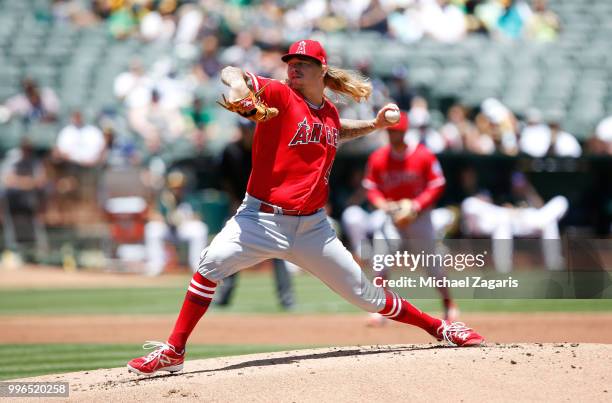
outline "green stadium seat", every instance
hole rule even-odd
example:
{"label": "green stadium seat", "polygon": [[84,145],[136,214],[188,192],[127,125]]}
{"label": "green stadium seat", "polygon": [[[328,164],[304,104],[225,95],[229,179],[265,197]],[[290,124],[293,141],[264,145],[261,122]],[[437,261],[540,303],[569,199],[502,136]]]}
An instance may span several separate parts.
{"label": "green stadium seat", "polygon": [[437,77],[437,73],[438,69],[434,67],[421,67],[419,68],[410,68],[408,74],[410,83],[414,86],[433,86],[435,81]]}
{"label": "green stadium seat", "polygon": [[58,71],[54,66],[50,65],[37,64],[33,64],[27,66],[23,71],[24,76],[30,77],[36,80],[40,85],[49,86],[55,86],[58,76]]}
{"label": "green stadium seat", "polygon": [[44,150],[48,150],[52,149],[55,144],[57,135],[62,128],[57,124],[41,123],[31,124],[27,131],[27,136],[31,139],[34,146],[38,149]]}
{"label": "green stadium seat", "polygon": [[460,95],[460,99],[463,104],[473,108],[477,107],[481,104],[483,100],[487,98],[489,96],[488,92],[484,97],[482,93],[466,92],[465,92]]}
{"label": "green stadium seat", "polygon": [[566,108],[558,108],[547,106],[541,108],[543,122],[562,122],[566,114]]}
{"label": "green stadium seat", "polygon": [[73,50],[70,45],[62,45],[55,43],[51,45],[45,47],[42,51],[41,55],[48,63],[59,64],[63,64],[67,63],[69,58],[72,56]]}
{"label": "green stadium seat", "polygon": [[20,92],[20,88],[18,86],[16,82],[3,82],[0,80],[2,83],[0,86],[0,102],[2,102],[14,95],[18,94]]}
{"label": "green stadium seat", "polygon": [[9,84],[11,85],[18,84],[21,76],[21,70],[17,66],[13,65],[6,64],[2,63],[4,64],[0,64],[0,83],[5,84],[3,85]]}
{"label": "green stadium seat", "polygon": [[18,146],[20,142],[21,138],[24,134],[24,127],[22,123],[17,119],[13,119],[6,123],[0,125],[0,152],[5,153],[9,150]]}

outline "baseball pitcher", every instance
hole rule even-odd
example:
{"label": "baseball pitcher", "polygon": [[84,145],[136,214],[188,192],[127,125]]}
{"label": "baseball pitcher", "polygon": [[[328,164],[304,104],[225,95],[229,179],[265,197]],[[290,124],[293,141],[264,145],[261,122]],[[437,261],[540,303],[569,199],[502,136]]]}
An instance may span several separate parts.
{"label": "baseball pitcher", "polygon": [[225,67],[220,78],[229,88],[229,95],[220,103],[226,108],[257,122],[252,153],[253,165],[245,199],[235,215],[202,253],[199,267],[188,287],[185,299],[172,332],[166,342],[150,342],[143,347],[153,349],[150,354],[131,360],[127,365],[130,371],[147,376],[161,370],[173,372],[182,370],[188,337],[209,306],[218,283],[227,276],[265,259],[280,258],[291,262],[308,271],[349,302],[369,312],[377,312],[396,321],[420,327],[437,339],[459,346],[482,345],[484,338],[462,323],[445,321],[426,314],[395,293],[376,287],[362,276],[360,267],[337,237],[323,209],[329,193],[329,176],[339,143],[392,125],[384,117],[386,111],[398,107],[390,104],[383,107],[372,120],[341,120],[337,109],[324,94],[326,88],[359,101],[370,96],[371,86],[366,79],[354,73],[328,65],[326,52],[318,41],[302,40],[293,43],[282,59],[287,65],[287,82],[264,78],[236,67]]}

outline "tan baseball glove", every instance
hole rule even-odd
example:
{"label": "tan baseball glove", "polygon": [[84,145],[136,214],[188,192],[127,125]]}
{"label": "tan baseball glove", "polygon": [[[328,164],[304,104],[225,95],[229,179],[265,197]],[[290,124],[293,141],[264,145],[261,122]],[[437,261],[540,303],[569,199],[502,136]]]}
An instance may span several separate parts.
{"label": "tan baseball glove", "polygon": [[403,199],[394,203],[393,207],[390,211],[391,217],[395,226],[398,228],[403,228],[413,222],[417,217],[418,213],[415,204],[409,199]]}
{"label": "tan baseball glove", "polygon": [[277,116],[279,112],[277,108],[267,106],[260,96],[266,86],[263,86],[258,92],[249,91],[249,94],[244,98],[234,101],[230,101],[222,94],[222,102],[217,101],[218,104],[231,112],[235,112],[244,117],[255,122],[263,122],[271,119]]}

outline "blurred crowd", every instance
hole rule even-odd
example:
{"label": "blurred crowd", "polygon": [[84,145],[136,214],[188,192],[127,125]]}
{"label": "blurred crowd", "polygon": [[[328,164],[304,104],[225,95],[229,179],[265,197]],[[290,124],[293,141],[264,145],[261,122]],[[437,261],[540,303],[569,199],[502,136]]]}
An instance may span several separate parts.
{"label": "blurred crowd", "polygon": [[[201,80],[218,80],[219,70],[207,69],[203,65],[211,66],[201,60],[194,67],[193,75],[180,76],[170,69],[162,76],[148,73],[137,59],[131,62],[128,70],[117,76],[113,84],[114,94],[124,104],[119,111],[103,111],[86,125],[79,109],[72,110],[70,120],[64,128],[57,132],[56,156],[88,165],[110,152],[113,162],[132,159],[140,146],[146,155],[151,156],[163,152],[164,147],[181,140],[189,143],[194,151],[204,151],[209,140],[218,135],[214,130],[224,130],[223,136],[229,141],[239,134],[236,120],[226,120],[223,127],[213,125],[223,111],[195,94],[193,89],[202,84]],[[401,73],[387,79],[373,77],[374,93],[369,101],[358,104],[339,101],[339,108],[343,118],[370,119],[385,102],[396,102],[401,109],[409,112],[410,129],[407,135],[420,138],[434,153],[471,153],[481,155],[500,154],[510,156],[522,154],[534,157],[556,156],[561,157],[580,157],[583,153],[612,155],[612,117],[605,118],[597,125],[589,139],[581,145],[574,135],[565,131],[558,119],[545,120],[539,110],[531,108],[522,116],[517,116],[498,99],[488,98],[473,109],[459,103],[450,104],[446,111],[431,110],[427,99],[409,85],[409,81]],[[6,100],[1,108],[5,118],[21,120],[29,125],[57,122],[61,102],[52,88],[38,86],[34,80],[27,78],[22,82],[22,92]],[[347,151],[363,153],[371,151],[384,143],[385,139],[383,135],[373,135],[346,145]],[[219,68],[226,63],[241,66],[250,64],[249,60],[242,57],[230,57],[236,49],[232,47],[215,53],[216,64]],[[258,59],[252,59],[252,70],[266,76]],[[242,32],[236,41],[252,40],[249,34]],[[357,67],[363,74],[369,75],[368,67],[365,63]],[[123,136],[116,136],[118,130]]]}
{"label": "blurred crowd", "polygon": [[[314,31],[332,32],[358,30],[375,31],[404,42],[414,42],[426,37],[443,42],[456,42],[473,33],[487,35],[499,40],[525,38],[540,41],[550,41],[555,40],[561,28],[560,18],[548,7],[548,0],[534,0],[530,2],[522,0],[349,0],[261,1],[239,0],[225,2],[216,0],[93,0],[90,9],[83,7],[82,2],[71,0],[54,0],[54,18],[69,20],[81,25],[91,24],[100,19],[106,20],[111,34],[119,39],[134,36],[150,41],[174,39],[178,42],[188,42],[196,31],[196,26],[203,22],[208,29],[222,28],[235,31],[240,26],[255,26],[255,37],[258,42],[271,46],[278,45],[287,39],[310,36]],[[201,6],[204,13],[194,13],[195,6]]]}
{"label": "blurred crowd", "polygon": [[[347,0],[267,1],[93,0],[88,8],[80,1],[54,0],[52,10],[54,21],[86,26],[104,24],[116,40],[136,39],[148,43],[168,43],[192,63],[180,69],[175,62],[163,59],[148,67],[136,57],[129,61],[129,66],[110,83],[119,108],[106,108],[88,116],[79,108],[70,111],[68,122],[61,118],[62,102],[53,89],[28,78],[22,80],[20,93],[4,101],[0,110],[0,121],[21,120],[26,131],[19,147],[9,152],[3,163],[2,182],[13,206],[22,206],[36,217],[43,207],[48,207],[45,222],[65,223],[75,200],[104,205],[109,197],[100,194],[100,181],[108,171],[127,169],[138,171],[145,187],[151,190],[150,202],[165,192],[172,169],[162,155],[177,144],[184,144],[190,157],[211,156],[208,146],[213,142],[239,144],[244,135],[243,128],[234,116],[229,116],[201,93],[203,89],[221,96],[219,74],[224,65],[236,65],[260,75],[285,79],[285,66],[280,59],[287,41],[324,32],[370,30],[403,42],[411,42],[427,38],[443,42],[457,42],[467,35],[486,35],[496,40],[523,38],[546,41],[554,40],[561,29],[559,18],[549,9],[545,0],[522,1],[502,0]],[[435,154],[458,153],[462,154],[576,158],[588,154],[612,155],[612,116],[601,121],[585,143],[563,129],[559,119],[546,119],[536,108],[518,116],[498,99],[488,98],[475,108],[457,103],[431,108],[432,99],[411,84],[406,70],[400,66],[388,77],[375,76],[368,61],[364,60],[351,67],[371,78],[374,90],[369,102],[357,104],[336,98],[343,118],[370,119],[385,102],[394,102],[409,113],[410,127],[406,136],[422,142]],[[49,123],[59,128],[52,149],[37,153],[28,132],[29,128]],[[344,145],[346,152],[369,153],[387,142],[383,132]],[[202,188],[199,178],[180,181],[192,189]],[[67,200],[50,207],[47,200]],[[34,220],[35,228],[40,228],[40,220]],[[5,245],[16,242],[5,237]],[[212,174],[218,168],[206,166]],[[211,157],[221,155],[218,148]]]}
{"label": "blurred crowd", "polygon": [[[196,150],[203,150],[210,138],[231,140],[237,134],[236,125],[230,130],[225,123],[221,128],[214,125],[221,112],[199,93],[219,87],[219,72],[224,65],[236,65],[263,76],[285,79],[285,70],[280,58],[286,42],[324,32],[370,30],[404,42],[416,41],[425,37],[444,42],[459,41],[468,34],[487,35],[496,39],[531,38],[535,40],[554,40],[560,29],[559,17],[549,8],[546,0],[519,1],[509,0],[351,0],[264,1],[94,0],[87,7],[81,1],[55,0],[52,7],[54,19],[81,25],[105,24],[110,34],[119,40],[134,38],[147,42],[170,43],[193,61],[188,69],[179,69],[173,61],[161,60],[148,69],[136,58],[130,62],[129,69],[118,76],[113,84],[114,94],[124,105],[118,116],[98,120],[98,125],[112,126],[117,131],[126,127],[142,140],[147,152],[154,154],[179,138],[188,140]],[[497,99],[487,99],[478,107],[470,109],[460,104],[431,111],[427,102],[411,84],[406,70],[399,65],[389,77],[375,77],[370,70],[370,60],[361,60],[353,67],[372,79],[375,91],[370,101],[363,105],[339,104],[344,117],[369,118],[383,103],[393,100],[404,110],[410,110],[412,135],[420,135],[435,153],[456,152],[515,155],[523,153],[536,157],[548,155],[579,157],[583,148],[571,133],[564,131],[559,120],[544,120],[542,114],[535,109],[517,117]],[[37,88],[32,81],[24,82],[24,92],[4,103],[10,113],[47,121],[56,120],[60,102],[50,88]],[[593,134],[584,152],[610,153],[610,130],[604,121]],[[351,151],[371,151],[383,141],[384,135],[349,145]]]}

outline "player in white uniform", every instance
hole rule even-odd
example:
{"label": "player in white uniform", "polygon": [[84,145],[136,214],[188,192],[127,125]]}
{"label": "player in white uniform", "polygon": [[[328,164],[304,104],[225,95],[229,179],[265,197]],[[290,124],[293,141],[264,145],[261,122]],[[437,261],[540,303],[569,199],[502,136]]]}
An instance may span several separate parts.
{"label": "player in white uniform", "polygon": [[566,213],[569,207],[569,201],[563,196],[556,196],[545,203],[534,187],[522,173],[514,172],[511,178],[511,191],[507,202],[500,206],[492,203],[490,196],[483,193],[468,197],[461,203],[461,211],[463,219],[463,230],[466,234],[476,236],[489,236],[493,239],[492,246],[493,260],[497,271],[504,273],[512,271],[513,237],[532,238],[541,238],[543,255],[546,266],[549,270],[562,270],[564,264],[558,223]]}
{"label": "player in white uniform", "polygon": [[258,122],[253,143],[253,166],[245,200],[235,215],[202,253],[198,273],[194,274],[173,331],[166,343],[154,342],[144,346],[155,350],[150,354],[130,361],[127,369],[138,374],[151,374],[161,370],[173,372],[182,370],[188,337],[209,306],[218,282],[241,269],[270,258],[281,258],[296,264],[320,279],[331,289],[353,304],[369,312],[377,312],[391,319],[420,327],[436,338],[458,346],[482,345],[484,338],[463,324],[434,318],[421,311],[396,294],[376,287],[363,276],[360,267],[337,237],[323,209],[329,192],[328,179],[339,141],[359,137],[392,124],[384,119],[385,112],[398,106],[386,104],[373,120],[340,120],[337,109],[324,95],[325,87],[358,100],[368,97],[371,92],[369,83],[356,74],[327,65],[327,55],[319,42],[304,39],[293,44],[283,59],[287,64],[288,83],[258,77],[235,67],[226,67],[222,72],[222,81],[230,88],[228,100],[250,106],[243,114],[250,117],[254,103],[244,101],[252,99],[250,86],[268,106],[278,109],[278,116]]}

